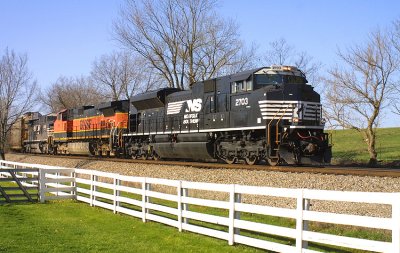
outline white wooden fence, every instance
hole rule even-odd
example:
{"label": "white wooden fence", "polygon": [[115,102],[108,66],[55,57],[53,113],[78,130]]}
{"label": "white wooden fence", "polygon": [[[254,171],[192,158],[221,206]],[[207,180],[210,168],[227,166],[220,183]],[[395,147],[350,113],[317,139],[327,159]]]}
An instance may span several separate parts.
{"label": "white wooden fence", "polygon": [[[348,192],[299,189],[290,189],[205,183],[149,178],[127,176],[91,170],[64,168],[33,164],[0,161],[0,165],[11,167],[36,168],[40,169],[39,181],[41,192],[40,197],[41,201],[65,198],[73,198],[91,205],[100,207],[140,218],[145,222],[149,220],[159,222],[180,229],[210,236],[225,240],[231,245],[238,243],[278,252],[319,252],[308,248],[308,242],[379,252],[400,252],[400,193]],[[336,201],[379,204],[392,206],[392,217],[388,218],[310,211],[310,200]],[[392,241],[387,242],[348,237],[312,231],[308,229],[309,221],[377,229],[391,231]],[[295,199],[297,204],[295,209],[273,207],[269,206],[241,203],[241,194],[261,196],[268,196]],[[273,216],[294,219],[296,225],[292,228],[273,225],[241,219],[239,213]],[[230,197],[227,201],[194,197],[187,194],[193,190],[205,190],[225,193]],[[284,244],[253,237],[248,232],[265,234],[291,239],[294,243]],[[226,210],[228,215],[224,216],[201,213],[189,208],[191,205],[215,208]],[[164,186],[175,189],[173,194],[157,191],[152,186]],[[191,220],[215,224],[225,229],[218,229],[203,226]],[[152,200],[152,198],[174,204],[166,205]]]}
{"label": "white wooden fence", "polygon": [[[35,186],[39,185],[39,201],[44,202],[49,200],[64,199],[75,199],[76,194],[75,189],[75,180],[74,176],[75,168],[68,168],[51,166],[36,164],[31,164],[15,162],[0,160],[0,166],[6,168],[30,168],[39,169],[39,172],[25,172],[17,173],[17,177],[38,176],[39,180],[28,182],[21,183],[25,186]],[[9,177],[9,174],[6,172],[2,172],[0,168],[0,177]]]}

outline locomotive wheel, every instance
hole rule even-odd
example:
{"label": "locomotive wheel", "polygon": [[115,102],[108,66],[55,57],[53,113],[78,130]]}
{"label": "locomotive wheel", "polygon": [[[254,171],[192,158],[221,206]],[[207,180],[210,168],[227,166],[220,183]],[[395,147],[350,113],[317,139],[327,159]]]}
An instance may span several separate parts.
{"label": "locomotive wheel", "polygon": [[245,158],[246,164],[250,165],[254,165],[258,163],[258,159],[259,160],[257,156],[249,156],[251,157],[247,157]]}
{"label": "locomotive wheel", "polygon": [[157,153],[153,151],[153,155],[152,156],[153,160],[157,161],[162,159],[161,158]]}
{"label": "locomotive wheel", "polygon": [[281,159],[278,158],[267,158],[265,159],[266,161],[269,165],[270,166],[277,166],[279,164],[279,160]]}
{"label": "locomotive wheel", "polygon": [[232,164],[236,162],[237,158],[234,156],[228,156],[225,160],[226,163],[228,164]]}

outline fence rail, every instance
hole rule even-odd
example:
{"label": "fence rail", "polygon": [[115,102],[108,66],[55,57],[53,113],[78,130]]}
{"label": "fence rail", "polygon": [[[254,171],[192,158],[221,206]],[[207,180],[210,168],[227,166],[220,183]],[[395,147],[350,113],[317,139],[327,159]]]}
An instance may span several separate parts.
{"label": "fence rail", "polygon": [[[282,252],[318,252],[308,249],[308,242],[376,252],[400,252],[400,193],[351,192],[299,189],[289,189],[208,183],[182,181],[128,176],[91,170],[65,168],[42,165],[0,161],[0,165],[8,168],[12,167],[16,169],[27,168],[34,168],[39,169],[37,183],[40,187],[40,200],[44,201],[53,199],[72,198],[90,205],[100,207],[139,218],[145,221],[154,221],[175,227],[181,231],[185,230],[225,240],[231,245],[238,243],[273,251]],[[388,218],[324,212],[310,210],[310,202],[316,200],[367,203],[387,205],[392,206],[392,216]],[[309,230],[308,222],[318,222],[377,229],[391,231],[392,241],[388,242],[363,239],[323,233]],[[251,195],[287,198],[296,202],[296,208],[281,208],[241,202],[242,195]],[[295,221],[295,225],[291,227],[278,226],[252,220],[240,219],[243,213],[255,215],[264,215],[288,218]],[[196,190],[222,193],[227,196],[227,200],[207,199],[193,196],[188,193]],[[254,237],[251,233],[257,233],[288,238],[294,242],[291,244],[284,244]],[[197,206],[215,208],[224,212],[226,216],[204,213],[191,206]],[[167,192],[161,192],[160,186],[167,187],[174,190]],[[215,224],[208,227],[200,223]]]}
{"label": "fence rail", "polygon": [[40,202],[44,202],[48,200],[65,199],[75,199],[75,182],[74,173],[75,169],[69,168],[58,167],[36,164],[31,164],[7,161],[0,160],[0,180],[5,179],[9,181],[11,176],[7,171],[12,171],[24,187],[38,188],[38,199]]}

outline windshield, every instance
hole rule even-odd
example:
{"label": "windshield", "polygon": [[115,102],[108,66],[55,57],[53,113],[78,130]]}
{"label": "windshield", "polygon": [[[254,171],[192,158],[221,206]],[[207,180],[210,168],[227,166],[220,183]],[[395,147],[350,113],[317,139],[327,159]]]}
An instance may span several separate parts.
{"label": "windshield", "polygon": [[305,84],[306,82],[305,78],[300,76],[287,75],[271,74],[256,74],[255,77],[255,82],[258,86],[262,86],[274,84]]}
{"label": "windshield", "polygon": [[257,74],[256,76],[255,74],[256,83],[260,85],[273,84],[279,84],[283,83],[283,80],[281,75],[271,74]]}
{"label": "windshield", "polygon": [[284,77],[283,75],[284,83],[291,84],[304,84],[308,82],[303,77],[299,76],[285,75]]}

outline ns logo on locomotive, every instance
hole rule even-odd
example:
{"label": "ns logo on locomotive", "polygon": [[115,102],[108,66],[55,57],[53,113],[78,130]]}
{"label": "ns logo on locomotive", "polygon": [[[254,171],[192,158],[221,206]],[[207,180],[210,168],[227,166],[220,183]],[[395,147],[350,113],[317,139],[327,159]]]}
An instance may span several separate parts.
{"label": "ns logo on locomotive", "polygon": [[303,72],[295,67],[285,66],[272,66],[254,69],[193,84],[190,90],[181,90],[174,88],[165,88],[133,96],[128,100],[114,101],[97,105],[90,105],[78,108],[69,108],[56,114],[44,115],[37,113],[29,113],[20,119],[13,129],[13,138],[12,147],[26,152],[64,154],[82,154],[104,156],[130,157],[134,159],[185,159],[209,161],[223,160],[227,163],[243,162],[254,164],[263,161],[271,165],[284,164],[318,164],[329,163],[331,158],[331,147],[328,136],[324,131],[324,123],[319,95],[307,81]]}

